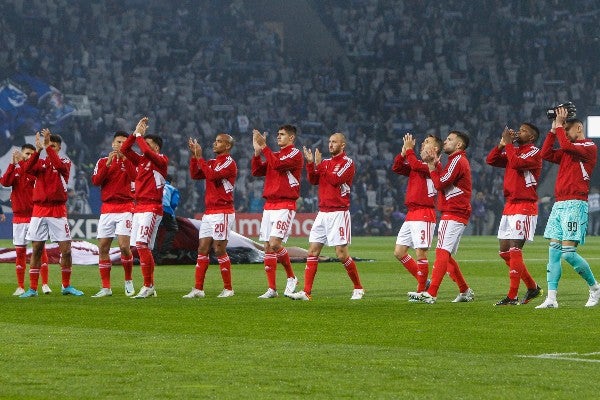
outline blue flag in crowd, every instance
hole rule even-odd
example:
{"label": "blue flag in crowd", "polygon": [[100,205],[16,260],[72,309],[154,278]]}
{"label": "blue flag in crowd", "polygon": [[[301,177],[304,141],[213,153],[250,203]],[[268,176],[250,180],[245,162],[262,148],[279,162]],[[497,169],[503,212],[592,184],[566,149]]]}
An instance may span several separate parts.
{"label": "blue flag in crowd", "polygon": [[39,79],[26,74],[17,74],[4,82],[0,89],[0,132],[7,138],[26,122],[37,129],[41,127],[50,126],[54,128],[60,128],[61,123],[75,111],[74,107],[66,102],[63,95],[58,89]]}

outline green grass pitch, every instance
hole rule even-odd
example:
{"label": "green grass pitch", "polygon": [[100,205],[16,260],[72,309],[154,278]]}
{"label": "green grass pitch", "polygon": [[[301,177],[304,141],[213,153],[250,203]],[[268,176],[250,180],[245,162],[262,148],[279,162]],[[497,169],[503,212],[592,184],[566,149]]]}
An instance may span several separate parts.
{"label": "green grass pitch", "polygon": [[[126,298],[122,291],[123,273],[119,266],[113,269],[113,297],[96,299],[89,297],[99,289],[98,270],[92,266],[74,266],[72,282],[87,294],[81,299],[59,295],[60,273],[56,265],[51,266],[52,295],[23,300],[10,296],[15,288],[14,265],[0,265],[0,398],[157,399],[205,398],[210,399],[265,398],[481,399],[595,398],[600,357],[600,307],[584,309],[588,294],[585,282],[565,263],[559,293],[559,309],[535,310],[542,297],[525,306],[493,307],[508,289],[508,271],[497,256],[497,239],[490,237],[464,237],[456,257],[477,298],[471,303],[451,303],[458,290],[449,278],[444,279],[435,305],[407,303],[406,292],[416,289],[414,280],[393,257],[394,237],[353,237],[352,256],[376,261],[357,263],[366,292],[363,301],[349,301],[353,286],[339,262],[320,264],[311,302],[293,301],[283,297],[265,300],[256,298],[267,288],[262,265],[233,265],[234,298],[218,299],[222,284],[216,265],[208,270],[205,299],[181,299],[193,285],[194,266],[161,266],[156,269],[157,298],[138,300]],[[536,236],[535,242],[526,245],[524,255],[530,271],[545,291],[546,240]],[[600,277],[598,238],[593,237],[579,251],[587,259]],[[302,285],[304,264],[293,264]],[[288,244],[306,247],[306,238],[295,238]],[[285,275],[279,266],[278,280],[282,295]],[[141,276],[137,265],[134,272],[138,288]],[[325,248],[324,255],[334,256],[333,249]]]}

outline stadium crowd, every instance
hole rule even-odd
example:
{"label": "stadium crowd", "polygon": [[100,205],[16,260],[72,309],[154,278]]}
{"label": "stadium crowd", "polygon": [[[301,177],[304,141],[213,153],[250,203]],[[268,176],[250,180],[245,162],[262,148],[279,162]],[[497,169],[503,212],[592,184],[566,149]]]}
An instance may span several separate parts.
{"label": "stadium crowd", "polygon": [[[241,0],[172,2],[157,0],[94,1],[52,0],[17,0],[0,5],[0,79],[22,72],[43,79],[64,93],[88,96],[92,117],[72,117],[60,130],[75,165],[89,175],[97,159],[108,152],[115,130],[132,131],[139,116],[148,115],[151,131],[164,137],[163,152],[170,157],[169,171],[181,191],[180,216],[190,216],[203,211],[203,187],[189,178],[187,140],[192,136],[208,147],[217,132],[229,132],[237,142],[231,154],[240,166],[235,198],[237,211],[262,212],[262,182],[249,175],[253,128],[274,133],[280,124],[291,123],[299,126],[299,145],[323,145],[331,132],[342,131],[349,137],[347,151],[358,164],[352,201],[353,233],[395,235],[404,218],[405,180],[390,171],[394,156],[401,150],[403,133],[412,131],[421,141],[428,133],[444,137],[450,129],[460,129],[471,134],[469,153],[473,175],[473,193],[483,214],[473,213],[484,222],[478,233],[494,234],[494,220],[502,211],[502,173],[484,164],[486,154],[498,141],[505,125],[518,129],[518,121],[531,121],[544,132],[551,126],[545,115],[546,108],[571,99],[582,116],[597,112],[600,107],[600,74],[594,65],[600,50],[600,28],[596,22],[600,8],[596,1],[476,1],[330,0],[308,1],[346,52],[347,64],[341,59],[300,62],[285,50],[285,36],[260,20],[250,2]],[[20,129],[2,136],[0,149],[4,152],[40,126],[25,123]],[[316,190],[307,183],[301,185],[300,213],[316,211]]]}

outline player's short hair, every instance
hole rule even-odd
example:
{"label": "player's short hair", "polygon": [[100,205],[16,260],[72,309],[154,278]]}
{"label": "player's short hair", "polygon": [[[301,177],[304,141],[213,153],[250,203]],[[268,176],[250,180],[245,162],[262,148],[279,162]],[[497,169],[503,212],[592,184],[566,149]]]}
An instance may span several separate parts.
{"label": "player's short hair", "polygon": [[345,145],[346,141],[346,137],[345,134],[344,134],[340,132],[336,132],[331,135],[331,136],[338,135],[341,139],[343,144],[344,143]]}
{"label": "player's short hair", "polygon": [[50,142],[58,143],[60,146],[62,143],[62,137],[60,135],[56,134],[50,134]]}
{"label": "player's short hair", "polygon": [[151,135],[144,135],[143,138],[146,139],[150,139],[160,148],[158,149],[162,149],[163,143],[163,141],[161,137],[157,135],[149,134]]}
{"label": "player's short hair", "polygon": [[21,146],[21,150],[29,149],[34,151],[35,153],[36,149],[35,146],[29,143],[26,143]]}
{"label": "player's short hair", "polygon": [[531,129],[534,133],[534,143],[538,139],[540,134],[539,130],[537,126],[530,122],[523,122],[523,125],[525,125]]}
{"label": "player's short hair", "polygon": [[118,131],[117,130],[113,136],[113,139],[119,137],[123,137],[128,138],[129,136],[130,135],[126,132],[121,130]]}
{"label": "player's short hair", "polygon": [[572,124],[574,123],[578,123],[582,125],[583,125],[583,121],[577,118],[570,118],[566,120],[566,123]]}
{"label": "player's short hair", "polygon": [[289,124],[284,124],[279,127],[278,130],[283,130],[287,132],[288,134],[293,135],[296,137],[297,137],[297,130],[296,126]]}
{"label": "player's short hair", "polygon": [[464,132],[456,130],[452,130],[454,131],[450,131],[449,134],[454,134],[459,137],[462,142],[463,142],[464,146],[463,150],[465,150],[468,148],[470,139],[468,134]]}

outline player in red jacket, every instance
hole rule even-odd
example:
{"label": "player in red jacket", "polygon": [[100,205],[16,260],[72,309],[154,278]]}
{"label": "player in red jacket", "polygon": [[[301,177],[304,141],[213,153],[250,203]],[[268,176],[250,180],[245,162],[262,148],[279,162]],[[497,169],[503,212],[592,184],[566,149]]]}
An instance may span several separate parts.
{"label": "player in red jacket", "polygon": [[540,295],[542,291],[530,274],[523,260],[522,249],[526,241],[533,241],[537,223],[538,208],[537,203],[538,199],[537,188],[542,166],[541,152],[534,144],[540,135],[537,127],[530,123],[523,123],[517,132],[504,128],[499,144],[493,148],[488,155],[486,161],[489,165],[505,169],[504,180],[504,195],[506,202],[498,229],[498,236],[500,249],[499,254],[509,268],[509,274],[510,284],[508,294],[494,305],[498,306],[515,305],[519,304],[517,295],[521,279],[528,289],[520,304],[525,304]]}
{"label": "player in red jacket", "polygon": [[305,271],[304,290],[288,295],[295,300],[310,300],[314,278],[317,272],[319,256],[324,245],[335,246],[336,255],[345,268],[354,286],[351,300],[361,300],[364,292],[354,260],[349,255],[348,246],[351,242],[351,219],[349,210],[351,189],[355,172],[354,161],[345,154],[346,140],[345,135],[341,133],[335,133],[329,137],[329,151],[332,157],[324,160],[319,150],[315,149],[314,158],[312,151],[304,147],[304,151],[309,182],[314,185],[318,185],[319,209],[309,235],[309,246]]}
{"label": "player in red jacket", "polygon": [[[11,187],[12,191],[10,196],[13,215],[13,243],[16,253],[15,268],[18,286],[13,295],[18,297],[25,292],[24,285],[24,280],[26,269],[26,249],[27,241],[26,237],[33,209],[32,195],[35,178],[34,176],[24,173],[23,165],[31,156],[36,150],[35,146],[28,144],[24,144],[20,150],[13,151],[12,156],[12,162],[0,179],[0,184],[6,187]],[[44,246],[41,258],[40,274],[42,282],[42,292],[49,295],[52,291],[48,284],[48,257]]]}
{"label": "player in red jacket", "polygon": [[113,238],[116,236],[121,253],[121,262],[124,270],[125,288],[126,296],[134,296],[134,287],[132,278],[133,258],[130,246],[130,240],[132,224],[132,212],[134,208],[134,184],[136,177],[136,167],[131,161],[127,159],[121,151],[121,147],[129,135],[123,131],[118,131],[113,135],[112,150],[107,157],[100,158],[97,162],[91,179],[93,184],[100,187],[102,204],[101,213],[98,224],[97,234],[99,253],[99,271],[103,288],[92,297],[103,297],[112,295],[110,273],[111,275],[112,264],[109,253]]}
{"label": "player in red jacket", "polygon": [[[163,188],[165,184],[165,178],[167,174],[168,158],[160,152],[163,141],[159,136],[146,134],[149,119],[145,117],[138,122],[134,134],[130,135],[122,144],[121,150],[125,157],[130,160],[137,168],[135,183],[135,204],[132,225],[130,244],[136,247],[140,260],[140,265],[144,283],[141,289],[133,298],[141,298],[156,297],[156,291],[154,285],[154,270],[155,264],[151,250],[153,248],[163,211],[162,206]],[[132,147],[135,142],[143,154],[133,151]]]}
{"label": "player in red jacket", "polygon": [[[552,124],[552,129],[548,133],[542,147],[542,159],[559,165],[555,188],[555,200],[543,236],[549,240],[549,261],[547,267],[548,292],[545,301],[535,308],[558,308],[557,295],[558,284],[562,273],[561,259],[565,260],[587,282],[589,289],[589,298],[584,307],[595,307],[600,300],[600,285],[596,280],[588,262],[577,253],[577,247],[585,242],[588,220],[588,199],[591,175],[597,161],[597,145],[590,139],[586,138],[582,121],[575,119],[567,120],[568,110],[560,106],[556,111],[556,117]],[[558,148],[553,147],[558,140]]]}
{"label": "player in red jacket", "polygon": [[[260,231],[260,241],[265,243],[265,249],[264,264],[268,282],[268,290],[258,298],[274,298],[278,296],[276,285],[276,275],[277,261],[281,262],[286,271],[287,279],[284,295],[287,296],[295,291],[297,282],[287,250],[283,245],[290,235],[296,212],[296,202],[300,195],[300,183],[303,164],[303,156],[299,149],[294,146],[297,133],[296,127],[292,125],[284,125],[278,128],[277,143],[281,149],[277,152],[273,152],[266,144],[266,135],[262,135],[258,130],[253,130],[253,138],[254,156],[251,161],[251,171],[253,176],[265,176],[263,195],[265,202]],[[261,155],[266,158],[263,162]]]}
{"label": "player in red jacket", "polygon": [[[70,282],[72,265],[71,246],[71,237],[67,214],[67,186],[71,165],[71,161],[67,158],[61,158],[58,154],[61,148],[62,138],[58,135],[52,135],[49,129],[44,129],[36,134],[36,151],[23,165],[24,173],[35,176],[35,181],[32,198],[33,202],[32,216],[26,238],[32,241],[32,254],[30,268],[30,288],[19,297],[37,297],[37,290],[43,251],[47,238],[58,243],[61,256],[60,260],[62,281],[62,295],[82,296],[83,292],[71,286]],[[46,155],[45,159],[40,159],[40,152],[45,149]]]}
{"label": "player in red jacket", "polygon": [[458,264],[452,256],[456,251],[471,214],[471,202],[472,184],[470,167],[465,151],[469,144],[469,138],[467,134],[459,131],[451,131],[444,142],[443,150],[448,156],[448,164],[442,169],[439,156],[429,151],[426,160],[434,186],[439,193],[438,201],[438,207],[442,215],[438,229],[438,240],[436,248],[436,256],[429,289],[421,293],[411,292],[408,296],[417,298],[423,302],[431,304],[435,303],[438,290],[444,276],[448,271],[459,288],[459,294],[453,302],[465,302],[474,300],[474,293],[465,281]]}
{"label": "player in red jacket", "polygon": [[234,296],[231,278],[231,263],[226,249],[230,234],[235,222],[235,215],[233,194],[235,182],[237,175],[237,166],[230,154],[234,141],[232,137],[225,133],[220,133],[216,136],[213,146],[213,151],[216,155],[215,159],[206,160],[202,156],[202,146],[194,139],[189,138],[188,145],[191,153],[189,169],[192,179],[205,180],[206,184],[205,193],[205,208],[199,233],[199,242],[197,262],[195,269],[195,285],[189,293],[182,298],[205,298],[204,285],[205,277],[209,264],[209,253],[212,248],[218,260],[224,287],[217,297],[224,298]]}
{"label": "player in red jacket", "polygon": [[[437,193],[430,176],[429,168],[426,162],[418,159],[414,150],[416,142],[412,134],[408,133],[404,137],[404,144],[400,153],[395,157],[392,169],[395,173],[408,177],[407,190],[405,197],[405,203],[408,212],[397,236],[394,255],[417,280],[417,294],[426,290],[429,265],[427,253],[431,245],[436,224],[435,203]],[[421,146],[421,158],[429,152],[433,152],[439,156],[442,150],[443,144],[441,139],[432,135],[427,135]],[[413,259],[408,252],[409,247],[415,249],[417,260]],[[415,301],[415,299],[409,297],[409,301]]]}

